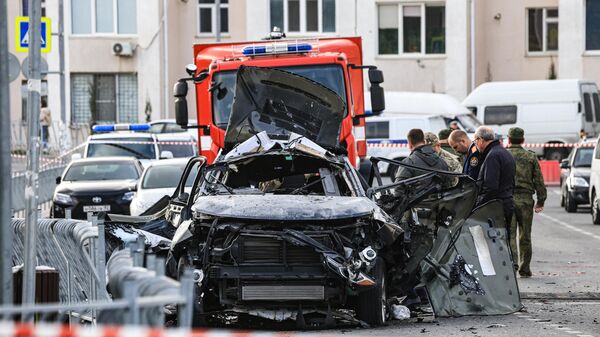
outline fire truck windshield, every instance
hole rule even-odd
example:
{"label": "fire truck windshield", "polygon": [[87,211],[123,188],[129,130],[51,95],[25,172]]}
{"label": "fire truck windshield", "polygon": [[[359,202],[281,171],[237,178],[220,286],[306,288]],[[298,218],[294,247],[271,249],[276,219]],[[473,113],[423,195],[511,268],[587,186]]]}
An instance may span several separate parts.
{"label": "fire truck windshield", "polygon": [[[225,129],[228,123],[235,92],[235,84],[237,71],[223,71],[213,74],[212,91],[212,96],[213,118],[214,124],[220,128]],[[291,72],[306,77],[323,85],[337,93],[342,99],[346,103],[345,83],[343,70],[341,65],[324,65],[296,66],[288,67],[277,67],[279,69]]]}

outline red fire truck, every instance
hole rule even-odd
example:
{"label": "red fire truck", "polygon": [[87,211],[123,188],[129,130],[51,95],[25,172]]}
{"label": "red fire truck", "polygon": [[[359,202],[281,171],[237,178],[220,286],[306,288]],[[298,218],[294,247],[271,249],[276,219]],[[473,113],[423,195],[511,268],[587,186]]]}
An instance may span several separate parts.
{"label": "red fire truck", "polygon": [[[191,77],[181,79],[175,84],[174,91],[177,123],[184,127],[199,127],[199,146],[202,155],[206,156],[209,162],[213,161],[224,144],[224,136],[234,98],[237,70],[241,65],[275,68],[291,72],[311,79],[336,92],[345,102],[348,110],[341,129],[340,143],[346,146],[349,160],[357,166],[360,158],[366,157],[364,94],[363,70],[368,69],[372,106],[371,114],[379,114],[384,108],[383,88],[379,84],[383,82],[383,73],[374,66],[363,66],[362,61],[362,43],[360,37],[330,38],[307,40],[296,40],[280,39],[286,35],[274,31],[267,40],[251,42],[200,44],[194,45],[194,64],[187,65],[186,70]],[[187,81],[193,81],[196,89],[196,105],[198,126],[188,126],[188,118],[186,97],[187,93]]]}

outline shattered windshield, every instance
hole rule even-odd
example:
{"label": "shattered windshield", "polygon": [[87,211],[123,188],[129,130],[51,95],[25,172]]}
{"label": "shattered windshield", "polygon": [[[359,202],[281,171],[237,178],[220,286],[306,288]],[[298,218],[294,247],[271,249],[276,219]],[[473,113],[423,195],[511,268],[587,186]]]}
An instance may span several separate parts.
{"label": "shattered windshield", "polygon": [[341,97],[333,91],[318,83],[298,75],[285,71],[274,69],[254,67],[240,67],[237,74],[235,98],[225,136],[225,152],[229,151],[237,145],[264,131],[272,139],[286,140],[294,133],[305,137],[325,148],[330,149],[337,147],[343,118],[345,111],[345,105]]}
{"label": "shattered windshield", "polygon": [[[213,75],[212,92],[213,122],[220,128],[225,129],[228,123],[236,88],[236,81],[237,71],[222,71]],[[346,102],[346,97],[344,75],[341,66],[337,65],[311,65],[307,66],[302,66],[284,67],[276,68],[303,76],[317,82],[334,91]]]}
{"label": "shattered windshield", "polygon": [[224,165],[216,165],[208,169],[203,173],[201,191],[201,195],[230,194],[272,194],[305,195],[352,196],[357,195],[342,165],[336,165],[314,157],[281,152],[281,154],[256,156]]}

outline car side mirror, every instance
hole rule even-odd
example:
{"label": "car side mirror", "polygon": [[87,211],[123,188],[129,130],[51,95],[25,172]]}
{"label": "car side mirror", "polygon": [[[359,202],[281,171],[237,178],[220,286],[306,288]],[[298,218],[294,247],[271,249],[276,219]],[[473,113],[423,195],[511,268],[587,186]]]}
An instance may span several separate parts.
{"label": "car side mirror", "polygon": [[188,124],[188,117],[187,100],[186,98],[188,90],[188,85],[186,81],[180,80],[174,85],[173,94],[175,98],[175,112],[176,122],[180,127],[186,128]]}
{"label": "car side mirror", "polygon": [[377,69],[369,69],[368,74],[371,85],[370,89],[372,115],[378,115],[382,113],[385,109],[385,104],[384,89],[380,85],[384,80],[382,71]]}
{"label": "car side mirror", "polygon": [[56,184],[59,185],[61,183],[62,179],[59,175],[57,178],[56,176]]}
{"label": "car side mirror", "polygon": [[563,159],[560,163],[560,168],[562,169],[566,169],[570,168],[569,161],[568,159]]}

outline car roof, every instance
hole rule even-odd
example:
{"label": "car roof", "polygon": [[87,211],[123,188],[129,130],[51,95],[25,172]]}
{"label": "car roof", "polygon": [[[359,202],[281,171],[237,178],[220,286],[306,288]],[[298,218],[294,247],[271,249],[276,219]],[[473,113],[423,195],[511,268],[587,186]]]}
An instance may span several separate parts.
{"label": "car roof", "polygon": [[151,167],[160,166],[166,166],[186,164],[189,160],[189,158],[175,158],[171,159],[163,159],[149,163],[146,169]]}
{"label": "car roof", "polygon": [[124,132],[112,132],[108,133],[104,133],[94,134],[88,137],[91,140],[112,139],[116,139],[120,138],[125,139],[133,139],[131,138],[140,139],[146,139],[150,138],[151,139],[153,138],[153,134],[146,133]]}
{"label": "car roof", "polygon": [[519,81],[510,81],[488,82],[481,84],[464,99],[463,104],[467,106],[476,105],[495,105],[525,103],[577,102],[581,99],[580,88],[580,84],[592,84],[593,82],[574,79],[565,79],[563,80],[541,80]]}
{"label": "car roof", "polygon": [[134,157],[120,156],[109,156],[105,157],[91,157],[73,160],[71,164],[88,163],[92,163],[113,162],[136,162],[139,160],[138,159]]}
{"label": "car roof", "polygon": [[[426,92],[414,92],[392,91],[385,91],[385,106],[384,115],[397,114],[413,114],[436,115],[440,115],[445,117],[454,118],[458,115],[462,115],[471,113],[460,101],[451,95],[445,94]],[[371,110],[370,103],[370,95],[367,91],[365,94],[365,110]]]}

